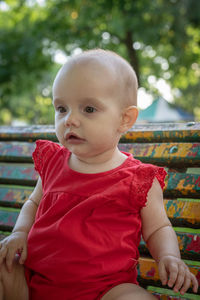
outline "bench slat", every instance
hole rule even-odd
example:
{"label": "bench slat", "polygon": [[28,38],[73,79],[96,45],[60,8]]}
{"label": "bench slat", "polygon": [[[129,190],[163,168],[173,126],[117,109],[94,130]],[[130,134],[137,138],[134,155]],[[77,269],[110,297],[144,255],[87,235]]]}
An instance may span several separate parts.
{"label": "bench slat", "polygon": [[190,226],[195,228],[199,228],[200,226],[200,200],[190,199],[185,199],[178,200],[180,199],[174,200],[168,199],[164,199],[164,203],[167,214],[170,220],[173,222],[174,226]]}
{"label": "bench slat", "polygon": [[[138,276],[140,277],[141,281],[145,283],[146,282],[151,280],[157,282],[158,285],[161,285],[158,273],[158,269],[156,264],[154,260],[150,258],[142,257],[139,259],[138,272]],[[185,260],[184,261],[188,266],[191,272],[196,276],[199,283],[200,285],[200,262],[197,261]]]}
{"label": "bench slat", "polygon": [[8,208],[4,207],[0,207],[0,230],[5,231],[11,231],[15,224],[20,211],[20,209]]}
{"label": "bench slat", "polygon": [[190,166],[190,167],[194,166],[196,167],[200,166],[200,143],[153,143],[133,144],[119,144],[119,148],[121,151],[130,152],[135,158],[140,160],[145,163],[150,163],[164,166],[173,167],[173,168],[177,167],[182,168]]}
{"label": "bench slat", "polygon": [[1,126],[0,129],[0,140],[7,141],[27,141],[32,142],[38,139],[45,139],[55,141],[57,141],[57,138],[55,134],[55,129],[53,125],[44,125],[42,126],[38,125],[34,125],[32,126],[22,126],[18,127],[6,126]]}
{"label": "bench slat", "polygon": [[0,142],[0,161],[7,162],[5,161],[12,162],[32,162],[32,154],[35,148],[35,143],[21,142]]}
{"label": "bench slat", "polygon": [[23,164],[11,163],[13,164],[5,163],[0,163],[0,183],[5,183],[5,184],[9,183],[12,184],[27,185],[34,186],[38,178],[38,174],[35,170],[33,164]]}
{"label": "bench slat", "polygon": [[148,286],[147,289],[151,294],[155,295],[157,299],[164,300],[183,300],[195,300],[200,299],[200,296],[194,294],[186,293],[184,295],[180,295],[180,293],[174,293],[173,290],[171,290],[163,288],[151,286]]}
{"label": "bench slat", "polygon": [[165,181],[166,186],[164,190],[164,195],[168,198],[172,197],[170,196],[177,197],[187,197],[187,196],[191,198],[193,197],[195,198],[199,198],[200,194],[200,175],[198,174],[188,174],[175,172],[171,172],[169,171]]}
{"label": "bench slat", "polygon": [[[123,136],[121,140],[123,141],[138,142],[144,143],[145,141],[150,143],[160,141],[160,142],[169,141],[173,142],[174,141],[196,142],[200,142],[200,137],[199,133],[200,129],[200,123],[189,122],[191,123],[167,123],[169,124],[161,123],[135,124],[132,129]],[[37,139],[47,139],[57,141],[55,134],[54,126],[50,125],[34,125],[32,126],[22,126],[18,127],[2,126],[0,128],[0,140],[12,140],[23,141],[27,140],[30,141],[34,141]]]}
{"label": "bench slat", "polygon": [[200,134],[199,136],[200,124],[198,123],[167,123],[169,124],[161,123],[150,123],[146,124],[135,124],[130,131],[129,131],[123,136],[121,140],[133,142],[137,141],[141,143],[148,142],[150,143],[159,141],[164,142],[168,141],[172,142],[174,141],[183,142],[181,141],[187,142],[191,141],[200,142]]}
{"label": "bench slat", "polygon": [[[119,144],[119,150],[131,153],[137,159],[139,159],[144,162],[167,166],[179,166],[184,167],[191,166],[189,167],[196,166],[194,167],[200,166],[200,143],[159,143],[149,144],[143,143],[145,144]],[[32,162],[32,154],[35,148],[35,143],[21,142],[19,145],[19,142],[0,142],[0,161],[27,162]]]}
{"label": "bench slat", "polygon": [[187,256],[190,254],[190,259],[191,257],[195,260],[196,260],[200,261],[200,229],[194,230],[196,229],[186,228],[174,228],[176,232],[179,244],[179,247],[181,251],[182,255]]}
{"label": "bench slat", "polygon": [[33,187],[21,186],[20,186],[0,185],[0,206],[15,207],[21,207],[28,198],[32,192],[33,191]]}

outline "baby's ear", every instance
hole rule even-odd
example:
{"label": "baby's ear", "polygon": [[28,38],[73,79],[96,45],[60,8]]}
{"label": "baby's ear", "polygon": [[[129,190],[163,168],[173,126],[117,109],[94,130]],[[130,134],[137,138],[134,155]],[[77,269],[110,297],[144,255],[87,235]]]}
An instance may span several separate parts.
{"label": "baby's ear", "polygon": [[130,106],[126,108],[125,108],[122,114],[122,117],[121,124],[119,129],[120,133],[124,133],[132,127],[136,121],[138,116],[138,110],[136,106]]}

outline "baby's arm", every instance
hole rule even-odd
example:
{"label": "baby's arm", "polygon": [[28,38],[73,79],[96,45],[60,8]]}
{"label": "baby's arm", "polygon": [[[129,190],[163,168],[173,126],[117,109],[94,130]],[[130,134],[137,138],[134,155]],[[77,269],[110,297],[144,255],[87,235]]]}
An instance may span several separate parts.
{"label": "baby's arm", "polygon": [[26,201],[21,210],[18,218],[11,235],[6,238],[0,242],[0,267],[5,258],[8,271],[12,272],[12,265],[14,258],[17,253],[20,253],[20,259],[18,263],[23,264],[27,256],[27,240],[28,234],[34,222],[38,206],[40,201],[42,197],[42,185],[40,177],[34,190],[27,201]]}
{"label": "baby's arm", "polygon": [[158,264],[158,268],[160,277],[163,285],[168,284],[169,288],[174,286],[173,290],[176,292],[180,291],[181,294],[184,294],[189,287],[192,282],[193,286],[193,291],[197,292],[198,287],[198,283],[196,278],[189,270],[185,263],[181,260],[179,248],[177,239],[176,235],[166,214],[163,202],[163,197],[162,190],[159,183],[157,179],[155,179],[151,188],[148,194],[147,201],[147,205],[141,210],[142,226],[142,231],[143,237],[146,242],[150,252],[152,256]]}

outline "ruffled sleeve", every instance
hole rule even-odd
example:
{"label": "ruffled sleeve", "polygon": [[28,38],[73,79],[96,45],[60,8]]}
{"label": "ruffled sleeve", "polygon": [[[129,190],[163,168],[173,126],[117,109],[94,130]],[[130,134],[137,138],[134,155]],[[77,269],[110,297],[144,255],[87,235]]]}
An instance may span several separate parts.
{"label": "ruffled sleeve", "polygon": [[36,147],[32,155],[35,167],[35,170],[38,171],[39,174],[42,178],[44,170],[49,161],[54,154],[56,152],[61,148],[59,145],[53,142],[46,140],[37,140],[36,143]]}
{"label": "ruffled sleeve", "polygon": [[133,177],[132,186],[132,194],[134,202],[133,205],[137,207],[139,210],[146,205],[147,197],[149,191],[152,186],[154,179],[157,178],[158,182],[159,182],[162,189],[164,188],[165,184],[164,180],[167,174],[167,173],[164,168],[149,164],[145,164],[141,163],[138,167],[136,173]]}

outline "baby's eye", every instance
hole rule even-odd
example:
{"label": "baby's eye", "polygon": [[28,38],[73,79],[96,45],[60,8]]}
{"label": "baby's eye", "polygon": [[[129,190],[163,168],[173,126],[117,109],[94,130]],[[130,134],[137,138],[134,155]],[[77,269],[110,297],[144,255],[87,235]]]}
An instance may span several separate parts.
{"label": "baby's eye", "polygon": [[65,107],[61,106],[57,107],[56,110],[60,113],[65,113],[67,111]]}
{"label": "baby's eye", "polygon": [[86,106],[84,110],[86,113],[92,113],[96,111],[96,109],[94,107],[90,106]]}

